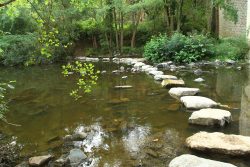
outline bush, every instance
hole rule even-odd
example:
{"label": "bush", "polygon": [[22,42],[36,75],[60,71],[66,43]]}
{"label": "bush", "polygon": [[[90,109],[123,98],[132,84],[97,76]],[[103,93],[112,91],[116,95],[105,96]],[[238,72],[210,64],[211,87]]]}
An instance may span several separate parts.
{"label": "bush", "polygon": [[229,59],[236,60],[244,59],[247,53],[248,53],[249,47],[245,38],[239,37],[241,38],[225,38],[218,41],[216,45],[214,45],[213,49],[215,53],[216,58],[223,60]]}
{"label": "bush", "polygon": [[170,38],[165,35],[161,35],[157,37],[153,36],[151,40],[146,45],[144,49],[144,57],[148,60],[156,63],[169,60],[174,61],[180,63],[188,63],[206,59],[216,58],[221,59],[226,59],[239,60],[244,58],[248,51],[249,47],[245,38],[225,38],[220,40],[216,40],[203,35],[199,35],[195,34],[193,35],[187,36],[177,33]]}
{"label": "bush", "polygon": [[144,57],[148,60],[154,62],[161,62],[167,60],[167,57],[165,55],[165,45],[167,44],[168,40],[167,36],[165,35],[164,35],[157,36],[153,36],[149,42],[147,43],[146,44],[144,48]]}
{"label": "bush", "polygon": [[212,55],[212,53],[210,49],[212,45],[212,40],[207,37],[203,35],[196,35],[187,36],[177,33],[172,36],[172,37],[168,39],[166,35],[161,35],[157,37],[153,37],[150,42],[147,43],[144,49],[144,57],[150,61],[155,62],[160,62],[168,60],[170,60],[181,63],[187,63],[200,60],[204,58]]}
{"label": "bush", "polygon": [[2,64],[7,65],[17,65],[21,64],[23,65],[27,62],[31,61],[31,59],[33,59],[36,49],[37,50],[36,46],[37,48],[36,42],[37,44],[36,37],[34,34],[28,34],[26,35],[6,35],[0,36],[0,51],[1,49],[0,55],[0,59]]}

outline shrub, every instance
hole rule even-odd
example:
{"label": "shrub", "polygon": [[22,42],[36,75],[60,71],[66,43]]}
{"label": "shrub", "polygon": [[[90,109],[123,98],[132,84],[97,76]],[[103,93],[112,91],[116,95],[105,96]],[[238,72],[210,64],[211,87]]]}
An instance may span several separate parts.
{"label": "shrub", "polygon": [[145,45],[144,50],[144,57],[148,60],[154,62],[161,62],[167,60],[167,57],[165,55],[165,46],[168,41],[168,39],[166,35],[162,35],[158,36],[153,36],[149,42]]}
{"label": "shrub", "polygon": [[227,59],[237,60],[244,59],[246,54],[248,53],[249,47],[246,39],[241,37],[237,38],[232,38],[232,37],[230,38],[225,38],[218,41],[216,45],[214,45],[213,49],[215,53],[216,58],[224,60]]}
{"label": "shrub", "polygon": [[166,35],[161,35],[157,37],[153,37],[150,42],[147,43],[144,50],[144,57],[150,61],[156,62],[160,62],[168,60],[170,60],[181,63],[187,63],[200,60],[207,57],[212,55],[212,51],[211,53],[210,49],[213,44],[213,41],[206,36],[202,35],[197,35],[197,34],[189,36],[182,35],[182,34],[177,33],[172,36],[172,37],[168,39]]}
{"label": "shrub", "polygon": [[33,59],[35,53],[33,52],[37,50],[36,40],[36,36],[33,34],[28,34],[26,35],[6,35],[0,36],[0,51],[1,49],[0,57],[1,63],[5,65],[16,65],[23,64],[23,65],[27,62],[31,61],[31,59]]}

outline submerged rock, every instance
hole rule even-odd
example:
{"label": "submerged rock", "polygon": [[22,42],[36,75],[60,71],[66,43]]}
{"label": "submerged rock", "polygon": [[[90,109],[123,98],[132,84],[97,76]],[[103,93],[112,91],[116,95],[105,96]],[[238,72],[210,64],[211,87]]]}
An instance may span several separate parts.
{"label": "submerged rock", "polygon": [[68,155],[69,162],[70,160],[70,165],[73,167],[77,167],[87,159],[87,157],[82,150],[78,149],[72,149],[70,152],[69,157]]}
{"label": "submerged rock", "polygon": [[120,86],[115,86],[115,89],[129,89],[134,87],[130,85],[122,85]]}
{"label": "submerged rock", "polygon": [[217,132],[212,133],[204,132],[199,132],[188,138],[187,137],[186,143],[187,147],[188,147],[195,150],[204,151],[208,151],[218,153],[231,155],[236,156],[243,156],[250,155],[250,137],[243,136],[239,135],[228,135],[223,133]]}
{"label": "submerged rock", "polygon": [[183,96],[191,96],[195,95],[200,92],[200,89],[196,88],[186,88],[178,87],[176,88],[172,88],[169,90],[169,94],[173,97],[178,99]]}
{"label": "submerged rock", "polygon": [[180,101],[182,102],[187,109],[195,109],[212,108],[218,106],[218,104],[214,101],[208,98],[199,96],[183,96],[185,97],[181,97]]}
{"label": "submerged rock", "polygon": [[46,155],[44,156],[38,156],[29,158],[29,165],[32,166],[40,166],[44,165],[49,162],[50,159],[51,161],[52,155]]}
{"label": "submerged rock", "polygon": [[172,75],[155,75],[154,78],[154,80],[159,81],[161,81],[165,79],[173,79],[177,80],[177,77]]}
{"label": "submerged rock", "polygon": [[204,72],[200,69],[196,69],[198,70],[194,70],[194,74],[196,75],[200,75]]}
{"label": "submerged rock", "polygon": [[174,79],[164,79],[161,84],[163,88],[164,87],[169,88],[173,87],[178,86],[180,87],[185,85],[185,83],[182,79],[178,80]]}
{"label": "submerged rock", "polygon": [[189,119],[189,123],[192,124],[205,125],[207,126],[212,125],[216,125],[223,126],[227,123],[230,123],[232,119],[231,114],[229,111],[218,109],[214,109],[208,108],[210,109],[204,109],[197,111],[193,112],[190,118]]}
{"label": "submerged rock", "polygon": [[237,167],[231,164],[217,161],[201,158],[193,155],[185,154],[178,157],[177,157],[170,162],[169,167]]}

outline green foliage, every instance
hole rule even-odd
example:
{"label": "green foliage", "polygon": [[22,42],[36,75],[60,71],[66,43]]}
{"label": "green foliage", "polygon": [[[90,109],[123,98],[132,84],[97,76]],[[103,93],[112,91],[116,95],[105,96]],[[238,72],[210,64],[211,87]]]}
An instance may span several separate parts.
{"label": "green foliage", "polygon": [[7,103],[5,97],[7,89],[14,89],[14,86],[11,84],[15,82],[15,81],[11,81],[7,83],[0,83],[0,120],[4,120],[5,119],[4,114],[4,113],[8,111],[8,108]]}
{"label": "green foliage", "polygon": [[82,93],[89,93],[92,91],[92,87],[97,83],[99,71],[95,71],[94,66],[93,64],[89,63],[82,63],[77,61],[73,64],[69,64],[62,66],[63,70],[63,75],[67,77],[71,74],[76,74],[78,79],[77,78],[77,82],[78,88],[74,89],[70,94],[70,96],[74,97],[76,100],[82,97]]}
{"label": "green foliage", "polygon": [[225,38],[220,40],[213,46],[212,50],[213,50],[216,57],[216,58],[224,60],[229,59],[235,60],[239,60],[244,59],[247,54],[249,50],[249,47],[246,38],[242,37],[238,38],[234,38],[230,37],[232,38]]}
{"label": "green foliage", "polygon": [[170,60],[181,63],[188,63],[198,61],[204,59],[218,58],[221,59],[228,59],[239,60],[244,58],[248,51],[249,47],[245,38],[225,38],[218,41],[203,35],[196,35],[198,34],[187,36],[177,33],[168,39],[166,36],[161,35],[157,37],[152,37],[151,41],[146,44],[144,51],[144,57],[153,62],[160,62]]}
{"label": "green foliage", "polygon": [[37,41],[36,36],[37,35],[29,33],[31,34],[23,35],[6,35],[0,36],[0,60],[2,64],[7,65],[20,65],[20,64],[24,65],[28,63],[35,63],[35,61],[39,58],[34,56],[36,55],[35,51],[37,50]]}
{"label": "green foliage", "polygon": [[154,62],[161,62],[167,60],[167,57],[165,55],[165,46],[168,41],[168,39],[166,35],[162,35],[158,36],[153,36],[149,42],[145,45],[144,50],[144,57],[148,60]]}

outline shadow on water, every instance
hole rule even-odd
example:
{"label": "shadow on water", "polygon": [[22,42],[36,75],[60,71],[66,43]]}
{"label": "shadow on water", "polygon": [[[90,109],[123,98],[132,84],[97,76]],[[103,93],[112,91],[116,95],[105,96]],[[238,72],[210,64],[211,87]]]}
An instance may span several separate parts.
{"label": "shadow on water", "polygon": [[[223,67],[218,68],[207,66],[202,67],[202,71],[208,71],[199,76],[195,75],[192,70],[178,71],[173,74],[184,79],[189,87],[199,87],[203,96],[209,97],[221,103],[232,107],[233,123],[224,128],[210,128],[199,126],[190,126],[187,121],[190,113],[184,111],[179,102],[169,96],[167,90],[161,88],[159,84],[153,81],[152,77],[142,73],[135,74],[127,72],[120,75],[112,74],[112,70],[118,69],[118,66],[114,64],[102,63],[96,65],[99,70],[105,70],[108,72],[101,75],[98,84],[91,94],[85,96],[78,101],[74,101],[69,95],[70,90],[75,87],[73,79],[64,78],[61,74],[61,70],[59,65],[54,65],[42,67],[32,67],[16,69],[12,68],[2,68],[0,72],[0,78],[7,80],[17,80],[16,89],[9,93],[10,105],[10,110],[6,115],[9,121],[23,126],[15,127],[4,124],[0,125],[0,131],[16,137],[17,142],[23,146],[22,155],[26,156],[43,154],[48,152],[58,156],[64,153],[62,138],[66,135],[91,127],[97,130],[85,140],[74,143],[75,147],[82,147],[85,152],[94,152],[97,159],[95,162],[101,166],[135,166],[139,165],[150,166],[166,166],[172,158],[185,153],[190,153],[209,158],[232,163],[243,167],[250,166],[250,161],[248,160],[218,155],[199,153],[201,152],[190,152],[184,145],[185,139],[194,133],[201,131],[220,131],[228,134],[230,133],[250,136],[250,71],[248,66],[244,65],[242,69]],[[124,75],[129,76],[125,83],[133,86],[133,89],[123,90],[115,90],[114,86],[119,85],[124,81],[120,78]],[[205,83],[196,83],[192,80],[199,77],[205,78]]]}

